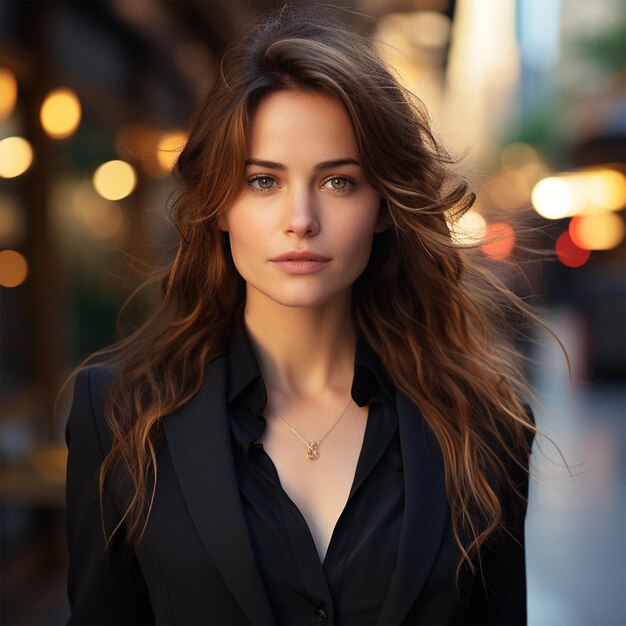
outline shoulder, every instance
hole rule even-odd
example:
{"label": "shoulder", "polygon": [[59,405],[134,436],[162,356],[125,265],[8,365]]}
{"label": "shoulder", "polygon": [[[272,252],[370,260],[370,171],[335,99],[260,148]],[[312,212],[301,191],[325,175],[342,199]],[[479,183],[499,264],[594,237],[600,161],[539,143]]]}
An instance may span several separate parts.
{"label": "shoulder", "polygon": [[80,370],[76,378],[76,384],[78,385],[79,381],[88,386],[90,393],[92,389],[97,392],[102,392],[109,386],[115,375],[118,368],[118,366],[112,365],[93,365]]}
{"label": "shoulder", "polygon": [[109,450],[111,443],[111,434],[104,415],[104,408],[109,390],[116,373],[117,367],[112,365],[97,365],[81,369],[76,376],[72,403],[65,431],[66,442],[69,447],[71,441],[79,440],[83,442],[88,438],[96,436],[102,450]]}
{"label": "shoulder", "polygon": [[117,372],[118,366],[112,365],[94,365],[80,370],[76,377],[74,392],[75,400],[88,401],[95,413],[102,408],[106,400],[109,390]]}

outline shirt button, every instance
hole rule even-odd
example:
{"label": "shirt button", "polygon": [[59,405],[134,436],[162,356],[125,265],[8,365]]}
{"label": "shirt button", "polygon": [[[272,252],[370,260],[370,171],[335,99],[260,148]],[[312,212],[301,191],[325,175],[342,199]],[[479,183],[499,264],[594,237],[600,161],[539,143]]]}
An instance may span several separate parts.
{"label": "shirt button", "polygon": [[328,616],[327,612],[321,609],[315,612],[315,617],[318,624],[326,624],[328,621]]}

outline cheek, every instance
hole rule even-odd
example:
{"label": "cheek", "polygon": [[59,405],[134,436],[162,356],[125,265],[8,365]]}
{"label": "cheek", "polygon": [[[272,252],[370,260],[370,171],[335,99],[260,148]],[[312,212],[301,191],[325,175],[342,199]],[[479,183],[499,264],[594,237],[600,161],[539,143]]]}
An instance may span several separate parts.
{"label": "cheek", "polygon": [[359,273],[364,270],[370,258],[372,246],[372,238],[373,236],[371,232],[367,232],[362,234],[354,243],[352,254],[349,260]]}
{"label": "cheek", "polygon": [[355,213],[353,217],[343,225],[342,229],[343,233],[344,249],[352,254],[360,257],[364,255],[369,256],[369,254],[375,230],[376,216],[373,212],[366,212],[360,211]]}
{"label": "cheek", "polygon": [[223,220],[228,230],[232,249],[237,248],[243,251],[252,243],[254,243],[259,226],[252,218],[250,213],[235,205],[231,207],[228,213],[228,219]]}
{"label": "cheek", "polygon": [[230,245],[234,261],[238,264],[245,262],[246,259],[255,255],[259,246],[259,241],[260,235],[255,233],[251,230],[240,230],[231,226],[229,233]]}
{"label": "cheek", "polygon": [[337,248],[341,258],[341,264],[336,267],[349,281],[353,281],[365,270],[370,258],[372,246],[373,233],[370,229],[358,228],[354,222]]}
{"label": "cheek", "polygon": [[260,258],[264,258],[267,251],[264,246],[264,242],[268,240],[268,234],[264,229],[264,224],[251,219],[249,215],[241,216],[238,212],[234,211],[229,214],[228,225],[228,233],[233,261],[240,274],[245,277],[258,266]]}

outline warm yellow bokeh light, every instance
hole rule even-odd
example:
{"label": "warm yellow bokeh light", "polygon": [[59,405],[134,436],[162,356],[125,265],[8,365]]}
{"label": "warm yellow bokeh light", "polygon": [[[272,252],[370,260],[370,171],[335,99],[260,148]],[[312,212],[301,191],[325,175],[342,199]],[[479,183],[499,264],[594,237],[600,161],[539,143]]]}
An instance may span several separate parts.
{"label": "warm yellow bokeh light", "polygon": [[80,102],[76,94],[73,90],[66,88],[60,88],[54,90],[48,94],[41,107],[40,116],[41,123],[44,130],[50,137],[57,139],[62,139],[70,136],[76,131],[81,119],[81,107]]}
{"label": "warm yellow bokeh light", "polygon": [[188,139],[187,134],[182,131],[170,131],[163,134],[158,141],[156,154],[159,165],[167,172],[172,170],[180,153],[184,147]]}
{"label": "warm yellow bokeh light", "polygon": [[17,100],[17,82],[12,72],[6,68],[0,68],[0,119],[5,119],[9,117],[13,111]]}
{"label": "warm yellow bokeh light", "polygon": [[598,168],[582,173],[577,179],[580,190],[584,198],[584,205],[580,207],[582,213],[593,212],[616,211],[626,206],[626,176],[620,171],[608,168]]}
{"label": "warm yellow bokeh light", "polygon": [[449,17],[438,11],[420,10],[412,13],[408,15],[405,24],[410,38],[415,45],[428,48],[444,48],[448,43],[451,30],[451,23]]}
{"label": "warm yellow bokeh light", "polygon": [[128,196],[135,188],[137,181],[136,173],[132,166],[124,161],[118,160],[113,160],[103,164],[96,169],[93,176],[93,185],[97,192],[104,198],[108,200],[118,200]]}
{"label": "warm yellow bokeh light", "polygon": [[7,287],[15,287],[20,285],[26,280],[28,273],[28,263],[22,254],[13,250],[2,250],[0,253],[0,286]]}
{"label": "warm yellow bokeh light", "polygon": [[618,215],[611,212],[583,215],[579,215],[572,218],[569,228],[569,233],[572,240],[578,247],[590,250],[606,250],[616,248],[624,239],[624,220]]}
{"label": "warm yellow bokeh light", "polygon": [[463,245],[477,245],[483,242],[487,233],[487,224],[485,220],[477,211],[470,209],[456,222],[449,225],[453,241],[458,244]]}
{"label": "warm yellow bokeh light", "polygon": [[567,183],[563,180],[557,177],[549,177],[541,180],[534,186],[531,196],[532,203],[538,214],[547,219],[560,219],[571,214],[573,203],[572,193]]}
{"label": "warm yellow bokeh light", "polygon": [[124,216],[120,207],[118,204],[100,199],[100,202],[94,203],[85,208],[82,214],[83,221],[91,236],[97,239],[106,239],[116,236],[121,230],[124,223]]}
{"label": "warm yellow bokeh light", "polygon": [[33,160],[33,151],[29,142],[25,138],[15,136],[8,137],[0,141],[0,177],[5,178],[13,178],[18,176],[25,172],[30,166]]}
{"label": "warm yellow bokeh light", "polygon": [[99,195],[88,181],[81,181],[72,191],[70,203],[74,216],[83,224],[90,237],[101,240],[113,238],[122,232],[125,225],[125,217],[119,204],[115,202],[106,200]]}
{"label": "warm yellow bokeh light", "polygon": [[607,211],[617,211],[626,206],[626,177],[622,171],[608,167],[595,167],[575,172],[559,174],[545,178],[538,182],[533,190],[532,199],[533,204],[538,213],[548,219],[558,219],[575,215],[584,214],[603,213]]}

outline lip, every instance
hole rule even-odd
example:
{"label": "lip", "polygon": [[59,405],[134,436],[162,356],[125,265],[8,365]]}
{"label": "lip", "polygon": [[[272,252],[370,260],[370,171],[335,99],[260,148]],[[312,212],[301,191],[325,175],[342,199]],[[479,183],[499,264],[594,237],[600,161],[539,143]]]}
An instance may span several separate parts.
{"label": "lip", "polygon": [[292,259],[290,260],[285,260],[281,261],[273,260],[272,263],[273,263],[282,270],[291,274],[309,274],[320,270],[329,264],[330,260],[302,260]]}
{"label": "lip", "polygon": [[305,261],[326,262],[330,260],[329,258],[308,250],[296,251],[298,250],[285,253],[271,259],[271,261],[277,262],[290,261]]}
{"label": "lip", "polygon": [[285,272],[292,274],[306,274],[313,273],[322,269],[329,263],[331,259],[309,250],[301,250],[299,251],[291,251],[278,256],[270,260],[278,267]]}

